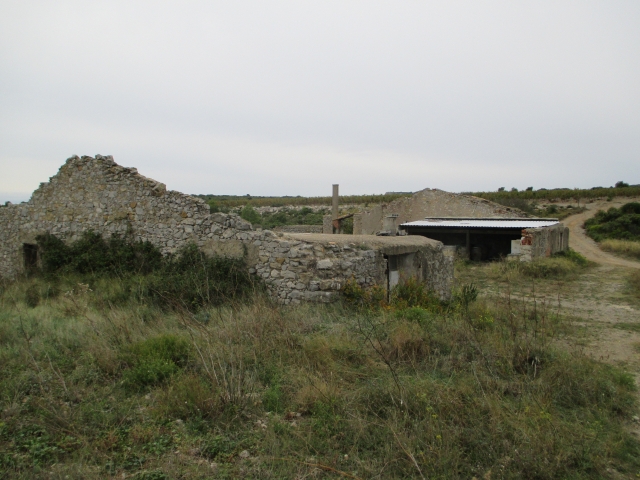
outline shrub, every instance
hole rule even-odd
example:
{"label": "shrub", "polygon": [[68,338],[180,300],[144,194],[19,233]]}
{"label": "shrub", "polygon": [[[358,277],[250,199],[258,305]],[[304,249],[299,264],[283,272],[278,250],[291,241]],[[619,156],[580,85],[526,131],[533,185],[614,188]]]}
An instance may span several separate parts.
{"label": "shrub", "polygon": [[45,274],[74,273],[91,276],[92,283],[102,277],[117,276],[121,279],[116,288],[112,285],[100,294],[98,300],[109,305],[121,305],[133,298],[140,300],[150,300],[162,307],[184,309],[194,312],[206,305],[219,305],[227,301],[241,298],[258,285],[248,272],[244,260],[220,257],[208,257],[194,244],[186,245],[174,255],[163,257],[158,248],[148,242],[140,242],[116,235],[107,240],[89,230],[77,241],[67,245],[55,236],[48,234],[36,237],[42,250],[42,269]]}
{"label": "shrub", "polygon": [[410,278],[405,281],[399,283],[392,289],[390,298],[392,306],[399,309],[414,307],[420,307],[429,310],[438,309],[441,303],[438,297],[427,286],[424,282],[421,282],[414,278]]}
{"label": "shrub", "polygon": [[132,366],[123,373],[123,384],[127,389],[138,390],[164,382],[187,364],[191,348],[187,341],[173,335],[161,335],[131,345],[123,355],[125,362]]}
{"label": "shrub", "polygon": [[619,209],[612,207],[606,211],[598,211],[595,216],[587,220],[584,225],[586,232],[590,237],[599,242],[608,239],[631,240],[640,240],[640,203],[636,202],[632,202],[624,205]]}
{"label": "shrub", "polygon": [[387,292],[383,287],[376,285],[369,288],[365,288],[358,284],[354,277],[343,284],[341,291],[341,297],[347,305],[360,309],[376,309],[388,305]]}
{"label": "shrub", "polygon": [[583,255],[570,248],[568,249],[554,254],[553,257],[558,258],[564,258],[568,260],[581,267],[585,267],[588,266],[589,262]]}
{"label": "shrub", "polygon": [[153,276],[149,283],[150,294],[161,306],[192,311],[196,311],[205,305],[219,305],[225,302],[241,298],[258,286],[247,270],[245,260],[221,257],[207,257],[195,244],[190,244],[181,249],[176,256],[169,258],[159,275]]}
{"label": "shrub", "polygon": [[253,224],[260,224],[262,219],[261,215],[250,205],[246,205],[242,210],[240,214],[241,218]]}
{"label": "shrub", "polygon": [[158,248],[149,242],[133,241],[116,234],[114,234],[107,240],[93,231],[88,231],[83,233],[80,239],[68,245],[58,238],[51,234],[38,235],[36,239],[41,252],[42,268],[43,272],[49,274],[63,272],[86,274],[110,274],[149,273],[162,265],[162,256]]}

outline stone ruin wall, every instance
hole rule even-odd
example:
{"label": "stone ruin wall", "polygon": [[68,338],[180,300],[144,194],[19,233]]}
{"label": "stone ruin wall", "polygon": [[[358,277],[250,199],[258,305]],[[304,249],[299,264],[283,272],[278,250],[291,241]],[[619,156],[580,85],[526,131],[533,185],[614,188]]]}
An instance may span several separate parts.
{"label": "stone ruin wall", "polygon": [[[298,303],[302,300],[324,302],[335,300],[342,285],[351,277],[364,287],[384,283],[386,264],[382,251],[358,248],[354,239],[347,243],[338,243],[327,240],[306,241],[293,235],[279,235],[267,230],[253,230],[251,224],[234,214],[209,213],[209,207],[203,200],[174,191],[167,191],[165,185],[138,174],[136,169],[117,165],[111,156],[71,157],[48,183],[42,183],[27,203],[0,207],[0,278],[14,278],[24,271],[23,244],[35,244],[37,234],[49,232],[66,241],[76,240],[84,231],[91,230],[104,236],[129,233],[137,240],[152,242],[166,255],[193,241],[206,253],[246,258],[251,273],[263,278],[272,297],[283,304]],[[419,245],[419,250],[436,260],[430,267],[432,277],[431,286],[445,297],[450,295],[453,270],[447,264],[438,241]]]}
{"label": "stone ruin wall", "polygon": [[549,227],[531,228],[523,230],[520,245],[520,261],[526,262],[550,256],[556,253],[569,249],[569,228],[564,226],[564,224],[560,223]]}
{"label": "stone ruin wall", "polygon": [[377,205],[368,210],[354,216],[354,234],[373,234],[385,230],[384,219],[387,215],[394,214],[398,215],[395,223],[396,227],[405,222],[421,220],[428,217],[511,218],[526,216],[520,210],[508,207],[477,197],[451,193],[436,189],[424,189],[409,197],[403,197],[387,204]]}

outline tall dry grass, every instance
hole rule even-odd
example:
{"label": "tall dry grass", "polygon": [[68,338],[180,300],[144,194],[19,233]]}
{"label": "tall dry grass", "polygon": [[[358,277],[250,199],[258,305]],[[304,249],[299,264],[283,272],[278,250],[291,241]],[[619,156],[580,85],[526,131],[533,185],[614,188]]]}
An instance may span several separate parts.
{"label": "tall dry grass", "polygon": [[605,251],[624,256],[630,257],[636,259],[640,259],[640,242],[627,240],[607,239],[599,243],[600,248]]}

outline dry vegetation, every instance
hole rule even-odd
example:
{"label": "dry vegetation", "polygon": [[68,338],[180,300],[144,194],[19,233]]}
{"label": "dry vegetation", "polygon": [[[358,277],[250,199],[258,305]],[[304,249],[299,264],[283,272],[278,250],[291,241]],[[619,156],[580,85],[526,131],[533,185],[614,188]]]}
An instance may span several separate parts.
{"label": "dry vegetation", "polygon": [[640,259],[640,242],[638,241],[624,240],[608,239],[600,242],[600,248],[605,251],[635,259]]}
{"label": "dry vegetation", "polygon": [[[67,275],[55,277],[36,276],[5,285],[0,296],[0,475],[4,478],[241,478],[474,478],[604,478],[618,472],[630,476],[640,473],[640,446],[623,425],[637,410],[633,378],[621,369],[592,360],[573,345],[573,327],[557,305],[539,297],[515,298],[506,287],[499,296],[485,301],[471,283],[460,286],[453,301],[443,304],[414,284],[403,285],[389,304],[378,292],[365,292],[350,284],[345,305],[278,307],[258,293],[244,299],[189,311],[179,306],[169,309],[147,297],[123,292],[123,282],[115,276]],[[490,267],[493,276],[535,278],[539,285],[579,275],[583,267],[570,258],[559,258],[525,270],[507,264]],[[459,263],[460,276],[473,281],[474,272]]]}

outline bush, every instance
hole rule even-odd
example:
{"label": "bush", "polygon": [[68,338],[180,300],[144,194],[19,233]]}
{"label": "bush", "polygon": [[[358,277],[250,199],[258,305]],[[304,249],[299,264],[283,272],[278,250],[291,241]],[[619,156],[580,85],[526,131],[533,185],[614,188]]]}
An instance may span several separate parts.
{"label": "bush", "polygon": [[[219,305],[226,301],[238,299],[256,287],[255,279],[249,274],[243,259],[206,256],[195,244],[186,245],[174,255],[163,257],[158,248],[148,242],[141,242],[115,235],[108,240],[89,230],[77,241],[68,245],[49,233],[36,238],[42,251],[42,270],[46,277],[63,273],[73,273],[85,276],[90,275],[92,284],[102,277],[117,276],[121,280],[116,288],[112,285],[100,294],[103,303],[121,305],[134,298],[138,300],[151,300],[163,308],[184,309],[194,312],[206,305]],[[38,304],[33,290],[29,302]]]}
{"label": "bush", "polygon": [[569,249],[553,254],[553,257],[558,258],[564,258],[572,262],[578,266],[583,267],[588,266],[589,262],[586,257],[572,249],[568,248]]}
{"label": "bush", "polygon": [[114,233],[108,240],[93,231],[88,231],[83,233],[80,239],[68,245],[58,238],[51,234],[40,235],[35,238],[41,251],[42,269],[45,274],[52,274],[63,272],[85,274],[145,274],[159,268],[162,264],[162,255],[157,247],[149,242],[133,241]]}
{"label": "bush", "polygon": [[242,210],[240,214],[241,218],[253,224],[260,224],[262,219],[260,214],[250,205],[246,205]]}
{"label": "bush", "polygon": [[175,374],[185,366],[189,357],[191,348],[187,341],[173,335],[163,335],[133,344],[124,353],[125,362],[132,366],[123,373],[123,384],[127,389],[138,390],[161,383]]}
{"label": "bush", "polygon": [[429,290],[425,283],[419,281],[414,278],[411,278],[403,282],[398,283],[392,290],[390,295],[391,305],[396,308],[402,309],[414,307],[420,307],[428,310],[439,308],[441,303],[439,299],[433,291]]}
{"label": "bush", "polygon": [[590,237],[599,242],[609,239],[630,240],[640,240],[640,203],[636,202],[632,202],[624,205],[618,209],[613,207],[606,211],[598,211],[595,216],[587,220],[584,225],[586,232]]}
{"label": "bush", "polygon": [[254,289],[257,285],[249,273],[243,260],[223,257],[208,257],[193,243],[180,250],[176,256],[167,259],[164,267],[159,274],[152,277],[149,282],[149,288],[150,294],[160,306],[169,308],[196,311],[205,305],[219,305],[223,303],[241,298]]}

